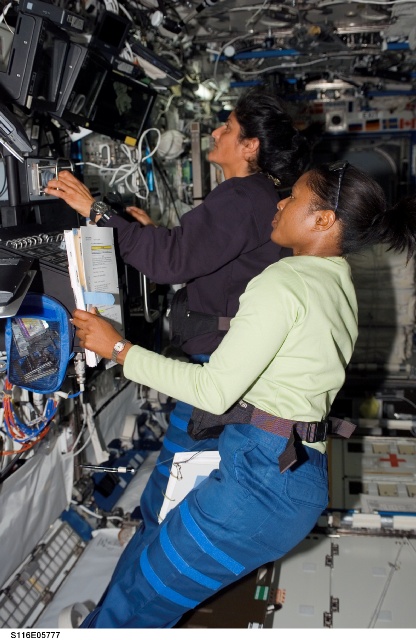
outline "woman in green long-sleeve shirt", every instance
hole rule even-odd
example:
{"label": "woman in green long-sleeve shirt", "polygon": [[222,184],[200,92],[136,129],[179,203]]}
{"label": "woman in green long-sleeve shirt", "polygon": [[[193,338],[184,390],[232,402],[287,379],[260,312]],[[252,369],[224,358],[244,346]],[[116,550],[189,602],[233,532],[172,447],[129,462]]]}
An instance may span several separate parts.
{"label": "woman in green long-sleeve shirt", "polygon": [[207,364],[197,365],[168,359],[122,340],[120,335],[99,316],[75,310],[73,319],[81,345],[123,365],[126,377],[218,415],[241,399],[241,407],[251,407],[247,421],[230,418],[219,438],[220,467],[171,511],[144,547],[127,546],[101,602],[84,622],[83,627],[173,627],[184,613],[226,586],[265,563],[281,558],[310,532],[327,503],[327,468],[325,446],[329,424],[327,417],[336,394],[342,386],[357,336],[357,303],[346,255],[380,241],[398,251],[414,252],[416,237],[416,198],[407,198],[388,210],[382,190],[375,181],[347,163],[320,167],[303,175],[294,186],[290,196],[279,203],[270,234],[273,241],[293,250],[293,255],[269,267],[249,283],[229,331]]}

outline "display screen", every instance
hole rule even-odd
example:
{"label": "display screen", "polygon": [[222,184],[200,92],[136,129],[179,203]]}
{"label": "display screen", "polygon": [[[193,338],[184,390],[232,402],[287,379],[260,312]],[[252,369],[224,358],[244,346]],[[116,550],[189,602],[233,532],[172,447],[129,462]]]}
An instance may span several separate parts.
{"label": "display screen", "polygon": [[145,84],[113,69],[107,61],[90,52],[81,68],[68,101],[63,115],[64,119],[91,130],[108,136],[135,145],[145,126],[156,96],[155,92]]}
{"label": "display screen", "polygon": [[131,22],[126,18],[113,13],[109,11],[104,11],[101,16],[100,22],[93,34],[92,42],[95,47],[99,43],[110,48],[115,52],[119,52],[124,45]]}

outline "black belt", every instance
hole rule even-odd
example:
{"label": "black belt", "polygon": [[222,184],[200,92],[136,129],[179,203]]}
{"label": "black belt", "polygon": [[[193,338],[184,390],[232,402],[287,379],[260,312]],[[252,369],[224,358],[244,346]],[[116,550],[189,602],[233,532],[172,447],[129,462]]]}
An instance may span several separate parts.
{"label": "black belt", "polygon": [[326,441],[329,434],[334,434],[345,438],[349,438],[355,430],[356,425],[338,418],[329,417],[327,420],[306,422],[302,421],[298,421],[276,417],[261,410],[240,400],[238,404],[243,409],[245,404],[251,412],[250,423],[263,430],[289,439],[284,451],[278,458],[279,466],[281,473],[282,473],[298,461],[298,457],[295,444],[296,440],[304,441],[309,444]]}

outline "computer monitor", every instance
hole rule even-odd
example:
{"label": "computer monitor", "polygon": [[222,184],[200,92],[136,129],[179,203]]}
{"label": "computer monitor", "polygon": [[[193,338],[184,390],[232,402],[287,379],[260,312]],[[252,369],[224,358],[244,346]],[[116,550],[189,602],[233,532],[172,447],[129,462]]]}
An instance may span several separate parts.
{"label": "computer monitor", "polygon": [[129,30],[132,26],[131,21],[126,17],[104,9],[100,14],[98,21],[91,38],[91,46],[100,49],[104,49],[116,55],[121,51],[125,44]]}
{"label": "computer monitor", "polygon": [[62,116],[65,121],[124,142],[132,146],[136,145],[141,134],[145,127],[157,94],[148,85],[133,77],[120,72],[114,68],[110,62],[93,50],[89,50],[79,71]]}

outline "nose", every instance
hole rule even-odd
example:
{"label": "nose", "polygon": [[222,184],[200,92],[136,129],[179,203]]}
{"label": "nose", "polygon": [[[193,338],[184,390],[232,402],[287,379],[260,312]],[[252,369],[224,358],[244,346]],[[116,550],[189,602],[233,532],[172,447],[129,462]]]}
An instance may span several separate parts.
{"label": "nose", "polygon": [[220,135],[221,131],[221,129],[226,125],[222,125],[216,128],[216,129],[212,131],[211,135],[215,140],[216,138],[216,137]]}
{"label": "nose", "polygon": [[286,203],[289,198],[285,198],[281,200],[280,200],[277,205],[277,209],[278,211],[282,211],[285,206]]}

